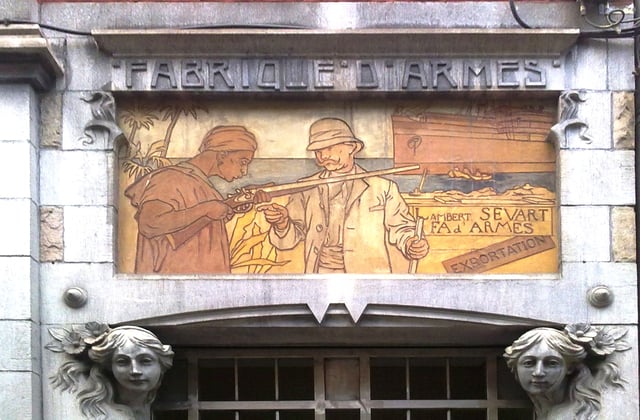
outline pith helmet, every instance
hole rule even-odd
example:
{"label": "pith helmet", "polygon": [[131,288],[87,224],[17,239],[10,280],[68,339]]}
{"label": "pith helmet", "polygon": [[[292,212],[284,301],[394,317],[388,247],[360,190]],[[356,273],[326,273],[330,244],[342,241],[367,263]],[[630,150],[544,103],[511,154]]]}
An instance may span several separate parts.
{"label": "pith helmet", "polygon": [[309,144],[306,150],[314,151],[338,144],[352,142],[356,144],[356,153],[364,147],[364,143],[360,139],[356,138],[348,124],[343,120],[336,118],[323,118],[313,123],[310,128],[309,133]]}

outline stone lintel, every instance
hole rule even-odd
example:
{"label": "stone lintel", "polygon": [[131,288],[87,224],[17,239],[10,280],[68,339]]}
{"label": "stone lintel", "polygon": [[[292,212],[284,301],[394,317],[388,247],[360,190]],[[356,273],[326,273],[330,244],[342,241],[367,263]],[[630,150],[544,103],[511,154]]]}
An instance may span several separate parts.
{"label": "stone lintel", "polygon": [[316,56],[320,55],[339,56],[370,55],[401,56],[405,55],[436,56],[520,56],[524,55],[554,57],[562,56],[577,41],[579,29],[450,29],[394,28],[339,30],[313,29],[222,29],[93,30],[92,34],[101,50],[113,56],[192,56],[233,55],[252,56],[279,55]]}
{"label": "stone lintel", "polygon": [[10,25],[0,27],[0,83],[28,83],[38,90],[48,90],[55,84],[55,80],[63,75],[63,68],[53,54],[48,42],[42,34],[38,25]]}

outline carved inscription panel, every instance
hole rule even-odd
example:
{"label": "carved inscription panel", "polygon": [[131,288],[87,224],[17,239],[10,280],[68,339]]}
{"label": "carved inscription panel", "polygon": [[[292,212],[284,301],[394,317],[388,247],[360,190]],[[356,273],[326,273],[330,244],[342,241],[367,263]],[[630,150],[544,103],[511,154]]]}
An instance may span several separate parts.
{"label": "carved inscription panel", "polygon": [[532,57],[524,58],[441,58],[437,57],[387,58],[301,58],[297,57],[277,58],[198,58],[183,59],[159,58],[155,59],[135,58],[117,59],[112,62],[113,74],[112,91],[172,91],[183,90],[233,92],[314,91],[437,91],[486,89],[499,90],[534,90],[561,89],[563,77],[562,61],[558,59]]}

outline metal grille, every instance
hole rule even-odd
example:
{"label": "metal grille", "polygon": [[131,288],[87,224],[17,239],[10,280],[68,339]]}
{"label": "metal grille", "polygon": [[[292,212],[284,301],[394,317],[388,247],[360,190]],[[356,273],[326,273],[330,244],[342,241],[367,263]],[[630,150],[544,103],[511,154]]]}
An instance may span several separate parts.
{"label": "metal grille", "polygon": [[166,375],[155,405],[154,420],[523,420],[534,419],[531,405],[500,357],[500,349],[384,349],[216,350],[184,349],[176,351],[174,367]]}

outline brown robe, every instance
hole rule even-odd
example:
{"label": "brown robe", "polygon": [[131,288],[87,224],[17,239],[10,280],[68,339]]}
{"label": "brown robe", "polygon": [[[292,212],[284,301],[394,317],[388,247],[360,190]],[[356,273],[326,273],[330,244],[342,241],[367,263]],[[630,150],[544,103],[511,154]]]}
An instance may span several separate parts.
{"label": "brown robe", "polygon": [[[229,243],[223,220],[212,220],[203,217],[196,221],[186,222],[178,231],[170,232],[162,226],[145,226],[143,230],[139,225],[139,231],[157,231],[151,238],[138,233],[135,268],[135,273],[164,273],[168,274],[209,273],[230,273]],[[179,164],[157,170],[145,176],[127,188],[125,194],[137,210],[136,219],[140,223],[138,216],[144,202],[155,200],[168,204],[177,211],[192,207],[203,202],[213,200],[222,200],[220,193],[214,189],[202,172],[193,165]]]}

